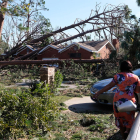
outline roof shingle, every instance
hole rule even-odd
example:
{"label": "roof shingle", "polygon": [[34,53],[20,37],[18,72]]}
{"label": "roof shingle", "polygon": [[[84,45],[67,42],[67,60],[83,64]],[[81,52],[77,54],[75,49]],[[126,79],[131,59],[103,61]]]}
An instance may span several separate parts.
{"label": "roof shingle", "polygon": [[107,40],[104,40],[100,41],[90,41],[77,43],[80,45],[84,47],[93,51],[97,51],[103,47],[107,42],[110,42]]}

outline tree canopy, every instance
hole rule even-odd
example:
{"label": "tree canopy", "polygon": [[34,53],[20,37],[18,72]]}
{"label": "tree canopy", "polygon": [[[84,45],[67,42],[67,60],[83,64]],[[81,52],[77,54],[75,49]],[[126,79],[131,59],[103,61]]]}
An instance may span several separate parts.
{"label": "tree canopy", "polygon": [[[42,34],[43,34],[47,32],[51,29],[51,25],[50,21],[43,16],[40,11],[43,10],[47,10],[49,9],[45,8],[45,1],[43,0],[18,0],[20,1],[12,0],[4,0],[0,3],[1,7],[1,17],[2,17],[0,21],[1,29],[1,33],[3,27],[3,35],[2,35],[4,42],[5,40],[8,44],[10,41],[11,46],[15,46],[15,44],[19,43],[25,39],[28,38],[29,40],[29,36],[33,39],[37,38]],[[7,22],[5,22],[5,27],[2,26],[5,19],[4,16],[6,12],[6,16]],[[6,2],[7,5],[4,8],[3,4]]]}
{"label": "tree canopy", "polygon": [[[139,20],[136,16],[131,14],[133,12],[130,10],[129,9],[130,13],[129,11],[126,17],[126,19],[130,24],[131,22],[131,27],[130,25],[129,30],[125,30],[122,37],[120,39],[121,46],[120,51],[118,54],[114,52],[112,52],[112,54],[110,56],[111,60],[113,58],[118,58],[121,60],[119,61],[126,60],[130,60],[134,66],[135,67],[139,66],[138,65],[138,61],[140,61],[140,25]],[[138,0],[137,0],[138,6],[140,2],[139,0]],[[128,9],[128,6],[127,7]]]}

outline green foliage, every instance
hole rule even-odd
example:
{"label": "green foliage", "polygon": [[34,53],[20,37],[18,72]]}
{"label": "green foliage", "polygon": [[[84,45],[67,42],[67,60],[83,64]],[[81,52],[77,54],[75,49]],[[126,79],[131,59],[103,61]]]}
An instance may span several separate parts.
{"label": "green foliage", "polygon": [[80,124],[84,127],[91,126],[89,125],[95,124],[95,120],[93,120],[93,118],[88,117],[84,116],[83,119],[80,120]]}
{"label": "green foliage", "polygon": [[[45,0],[22,0],[17,2],[14,0],[9,2],[9,0],[8,0],[8,4],[7,7],[0,7],[0,11],[4,14],[4,13],[8,13],[6,14],[11,16],[10,17],[12,16],[12,21],[14,22],[10,22],[13,24],[13,28],[11,36],[14,36],[14,31],[17,31],[18,28],[18,32],[15,34],[20,34],[22,40],[26,38],[23,38],[22,38],[24,33],[21,31],[27,31],[27,35],[31,35],[30,34],[33,30],[33,29],[39,25],[43,25],[39,27],[41,28],[40,29],[36,29],[37,34],[45,34],[49,32],[50,32],[51,28],[51,24],[49,20],[44,17],[40,11],[43,10],[43,11],[48,10],[45,6]],[[50,38],[47,38],[47,46]],[[34,38],[33,33],[32,35],[32,39]],[[16,22],[16,27],[15,25]],[[21,34],[22,32],[22,36]],[[23,36],[25,37],[25,35]],[[11,40],[11,37],[10,38]]]}
{"label": "green foliage", "polygon": [[140,0],[136,0],[136,1],[138,5],[139,7],[140,5]]}
{"label": "green foliage", "polygon": [[132,19],[136,19],[136,16],[135,15],[131,15],[130,18]]}
{"label": "green foliage", "polygon": [[[0,75],[1,80],[0,82],[5,84],[6,85],[12,85],[16,83],[22,82],[22,78],[23,79],[25,78],[31,80],[29,81],[35,83],[33,82],[37,79],[39,79],[39,73],[40,67],[36,66],[29,65],[27,66],[22,65],[20,66],[14,65],[16,66],[8,66],[3,68],[3,70],[1,70]],[[26,80],[25,81],[26,83]]]}
{"label": "green foliage", "polygon": [[63,76],[61,72],[59,71],[61,70],[57,70],[55,73],[54,82],[54,88],[60,88],[61,85],[63,80]]}
{"label": "green foliage", "polygon": [[66,139],[62,134],[58,133],[59,134],[55,134],[56,138],[53,140],[66,140]]}
{"label": "green foliage", "polygon": [[36,89],[36,92],[42,92],[42,96],[40,97],[31,95],[28,90],[28,92],[22,91],[21,92],[13,91],[9,89],[1,89],[0,94],[1,98],[0,107],[0,117],[1,115],[0,122],[0,138],[2,139],[5,137],[14,137],[12,136],[17,137],[23,136],[23,132],[31,134],[35,131],[41,129],[43,134],[45,131],[49,131],[52,127],[49,122],[54,120],[58,114],[58,112],[57,103],[52,100],[53,94],[51,93],[48,85],[47,84],[44,88],[40,89]]}
{"label": "green foliage", "polygon": [[97,138],[92,138],[89,140],[100,140],[102,139],[95,137]]}
{"label": "green foliage", "polygon": [[27,0],[23,0],[18,3],[16,3],[12,0],[7,2],[10,2],[8,3],[8,7],[5,8],[1,7],[1,11],[3,12],[7,12],[9,15],[16,16],[20,16],[22,17],[27,16],[27,15],[31,9],[33,11],[37,11],[39,10],[35,8],[37,8],[36,5],[41,8],[43,9],[41,10],[47,10],[49,9],[45,8],[45,1],[43,0],[38,0],[40,1],[34,0],[29,0],[31,1]]}
{"label": "green foliage", "polygon": [[114,51],[113,50],[109,56],[109,59],[114,59],[112,58],[116,57],[117,54],[115,50]]}
{"label": "green foliage", "polygon": [[61,70],[62,74],[64,78],[64,80],[71,80],[75,81],[76,80],[80,80],[88,77],[89,75],[89,73],[87,71],[88,67],[87,66],[89,65],[83,64],[77,64],[73,62],[75,61],[71,60],[69,61],[67,61],[63,62],[63,66]]}
{"label": "green foliage", "polygon": [[124,49],[128,50],[129,48],[128,43],[125,41],[124,40],[121,44],[121,47]]}
{"label": "green foliage", "polygon": [[89,130],[91,131],[95,131],[104,132],[102,131],[106,128],[104,124],[102,123],[98,123],[100,124],[93,125],[89,127]]}
{"label": "green foliage", "polygon": [[133,65],[136,65],[138,60],[140,60],[140,38],[139,40],[140,36],[140,29],[139,25],[136,25],[136,23],[131,31],[128,31],[124,33],[124,38],[121,44],[121,47],[125,50],[126,54],[124,54],[123,59],[127,59],[131,61]]}
{"label": "green foliage", "polygon": [[125,16],[126,20],[129,20],[131,12],[132,12],[131,9],[129,9],[128,5],[125,5],[124,9],[125,11]]}
{"label": "green foliage", "polygon": [[92,55],[95,60],[97,57],[100,57],[100,53],[97,53],[93,52],[93,55]]}
{"label": "green foliage", "polygon": [[20,31],[24,31],[27,30],[28,32],[29,28],[30,27],[26,27],[22,26],[21,22],[18,26],[18,28]]}
{"label": "green foliage", "polygon": [[54,82],[53,82],[49,85],[51,90],[51,92],[56,94],[58,91],[58,87],[59,89],[61,85],[63,80],[63,76],[61,72],[59,71],[61,70],[57,70],[55,73],[54,80]]}
{"label": "green foliage", "polygon": [[76,134],[72,135],[72,136],[70,140],[81,140],[82,138],[81,134]]}
{"label": "green foliage", "polygon": [[86,35],[86,39],[87,41],[91,41],[91,35]]}
{"label": "green foliage", "polygon": [[1,39],[0,42],[0,54],[4,53],[5,51],[9,49],[9,44],[4,41]]}
{"label": "green foliage", "polygon": [[111,53],[110,58],[113,59],[111,58],[117,59],[121,59],[121,61],[124,60],[129,60],[131,61],[133,66],[136,68],[138,67],[138,62],[140,59],[140,29],[139,22],[136,17],[136,16],[131,14],[131,11],[127,5],[124,8],[126,14],[125,15],[125,19],[129,24],[130,22],[130,25],[129,30],[125,31],[124,32],[123,36],[119,38],[119,39],[121,43],[120,49],[121,51],[117,54],[116,54],[113,52]]}
{"label": "green foliage", "polygon": [[105,123],[105,120],[100,119],[102,118],[96,118],[94,117],[93,119],[95,124],[89,126],[89,130],[92,131],[94,131],[103,132],[105,128],[106,129],[108,126],[106,121]]}

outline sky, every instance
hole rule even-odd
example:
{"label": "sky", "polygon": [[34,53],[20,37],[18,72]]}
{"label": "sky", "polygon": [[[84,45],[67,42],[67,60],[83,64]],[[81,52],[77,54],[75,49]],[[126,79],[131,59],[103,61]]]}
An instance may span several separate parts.
{"label": "sky", "polygon": [[124,4],[128,5],[131,10],[132,10],[132,14],[134,14],[138,17],[140,17],[140,7],[137,6],[136,0],[44,0],[46,1],[45,6],[50,10],[48,11],[43,12],[43,15],[47,18],[49,18],[53,28],[69,26],[69,25],[73,24],[76,19],[76,18],[80,18],[80,19],[84,20],[89,17],[90,14],[92,9],[94,10],[96,5],[96,4],[100,4],[101,8],[101,12],[102,11],[106,4],[109,4],[117,6],[120,4]]}
{"label": "sky", "polygon": [[[74,24],[75,20],[78,19],[84,20],[89,18],[90,14],[91,14],[91,10],[95,10],[96,3],[97,5],[98,3],[101,8],[100,7],[100,12],[102,12],[104,8],[107,4],[110,4],[116,6],[123,4],[126,4],[132,10],[132,14],[135,14],[139,19],[140,17],[140,7],[137,6],[136,0],[45,0],[45,7],[49,9],[49,11],[40,11],[45,17],[49,19],[54,30],[56,30],[61,27],[62,28],[69,25]],[[74,29],[69,30],[65,31],[66,34],[71,36],[74,35],[78,34],[78,32]],[[90,30],[91,29],[90,25],[86,25],[86,30]],[[94,35],[90,35],[93,37],[90,39],[96,40],[96,36]],[[77,42],[77,39],[75,39],[74,42]],[[4,26],[7,26],[7,24],[4,24]],[[16,0],[18,1],[20,0]],[[87,35],[89,35],[88,33]]]}

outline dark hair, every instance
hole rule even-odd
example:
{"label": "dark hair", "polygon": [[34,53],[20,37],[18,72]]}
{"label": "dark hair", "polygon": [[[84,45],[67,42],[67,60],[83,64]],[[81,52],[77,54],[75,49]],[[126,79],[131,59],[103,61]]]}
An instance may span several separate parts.
{"label": "dark hair", "polygon": [[126,60],[127,61],[123,61],[120,66],[120,71],[123,72],[127,72],[134,73],[132,71],[133,67],[130,61]]}

